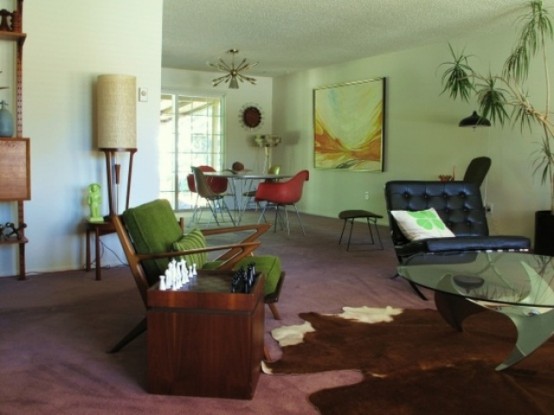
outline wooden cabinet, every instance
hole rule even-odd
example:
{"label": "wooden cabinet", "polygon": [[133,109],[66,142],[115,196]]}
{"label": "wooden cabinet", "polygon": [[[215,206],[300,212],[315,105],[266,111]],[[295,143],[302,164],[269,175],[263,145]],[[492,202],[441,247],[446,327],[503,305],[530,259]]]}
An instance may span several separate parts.
{"label": "wooden cabinet", "polygon": [[232,273],[200,271],[197,282],[178,291],[160,291],[157,285],[148,290],[147,332],[148,338],[148,392],[158,394],[247,399],[252,398],[258,381],[263,354],[264,324],[263,277],[259,278],[250,294],[229,293]]}
{"label": "wooden cabinet", "polygon": [[[13,222],[18,231],[16,235],[11,235],[11,230],[4,230],[0,239],[0,246],[17,244],[19,251],[19,279],[25,279],[25,245],[28,241],[25,236],[24,205],[24,200],[30,200],[31,195],[30,178],[30,139],[22,137],[23,133],[22,108],[22,63],[23,45],[27,35],[22,32],[23,6],[23,0],[15,0],[15,10],[0,9],[0,41],[5,41],[15,43],[13,60],[14,82],[8,86],[14,101],[10,107],[14,115],[15,137],[0,137],[0,202],[17,203],[17,218],[0,218],[0,224],[4,225],[7,222]],[[2,65],[11,63],[2,61]]]}

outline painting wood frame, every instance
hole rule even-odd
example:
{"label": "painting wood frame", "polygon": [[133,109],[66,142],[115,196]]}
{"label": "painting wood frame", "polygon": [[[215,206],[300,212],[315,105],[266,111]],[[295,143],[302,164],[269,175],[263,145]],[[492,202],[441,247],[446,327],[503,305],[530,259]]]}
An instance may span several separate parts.
{"label": "painting wood frame", "polygon": [[313,94],[314,129],[314,167],[321,169],[338,169],[352,171],[384,172],[385,124],[386,77],[365,80],[338,84],[314,89]]}

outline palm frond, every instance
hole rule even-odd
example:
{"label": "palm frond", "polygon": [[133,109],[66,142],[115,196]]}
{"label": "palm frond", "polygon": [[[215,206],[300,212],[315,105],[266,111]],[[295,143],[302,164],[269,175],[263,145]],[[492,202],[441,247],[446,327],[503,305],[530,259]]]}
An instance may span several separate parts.
{"label": "palm frond", "polygon": [[519,44],[512,52],[504,64],[503,70],[502,74],[507,78],[512,78],[518,81],[526,78],[528,73],[530,58],[527,47],[523,44]]}
{"label": "palm frond", "polygon": [[521,131],[526,127],[531,131],[533,122],[537,121],[534,115],[534,111],[530,110],[529,104],[522,102],[518,102],[513,104],[513,108],[511,118],[513,121],[514,125],[518,124]]}
{"label": "palm frond", "polygon": [[509,119],[509,115],[505,108],[508,104],[507,96],[509,96],[509,92],[505,89],[501,88],[496,85],[497,78],[490,74],[483,81],[476,86],[477,91],[476,92],[479,105],[483,117],[488,118],[493,124],[497,122],[503,125]]}
{"label": "palm frond", "polygon": [[449,43],[450,50],[453,60],[450,62],[445,62],[438,66],[448,66],[441,78],[441,82],[443,86],[441,93],[449,92],[451,98],[455,99],[459,96],[463,101],[468,101],[471,94],[474,89],[474,86],[472,82],[473,76],[473,70],[468,63],[468,57],[462,51],[458,56],[455,52],[451,45]]}
{"label": "palm frond", "polygon": [[541,181],[543,183],[547,182],[549,179],[553,161],[553,155],[550,151],[547,141],[543,140],[539,145],[539,148],[533,153],[537,155],[536,156],[534,163],[535,168],[534,169],[533,174],[537,174],[540,173]]}
{"label": "palm frond", "polygon": [[530,12],[519,19],[523,25],[520,35],[518,44],[504,64],[503,75],[507,77],[512,77],[519,81],[526,79],[528,74],[531,59],[537,52],[547,38],[553,39],[554,33],[550,17],[541,0],[534,0],[529,3]]}

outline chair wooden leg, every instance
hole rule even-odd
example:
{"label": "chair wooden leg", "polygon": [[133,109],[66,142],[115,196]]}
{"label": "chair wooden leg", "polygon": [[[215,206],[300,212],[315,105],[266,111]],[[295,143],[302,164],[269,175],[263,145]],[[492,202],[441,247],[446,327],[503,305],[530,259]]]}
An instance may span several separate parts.
{"label": "chair wooden leg", "polygon": [[111,349],[107,353],[116,353],[141,334],[146,331],[147,327],[147,322],[146,317],[128,333]]}
{"label": "chair wooden leg", "polygon": [[267,304],[275,320],[281,320],[280,314],[277,308],[275,303],[269,303]]}
{"label": "chair wooden leg", "polygon": [[428,300],[425,295],[424,295],[416,284],[410,281],[409,282],[412,288],[421,299],[426,301]]}
{"label": "chair wooden leg", "polygon": [[265,361],[270,362],[271,362],[271,356],[264,342],[263,352],[264,358]]}

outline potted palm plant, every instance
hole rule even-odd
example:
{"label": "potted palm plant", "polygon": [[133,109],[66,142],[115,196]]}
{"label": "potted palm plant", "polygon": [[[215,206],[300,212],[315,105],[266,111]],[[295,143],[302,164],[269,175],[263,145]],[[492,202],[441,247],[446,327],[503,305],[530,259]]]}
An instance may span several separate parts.
{"label": "potted palm plant", "polygon": [[[500,73],[481,73],[473,69],[470,63],[470,56],[463,51],[458,53],[449,44],[452,61],[442,63],[440,67],[446,67],[441,78],[443,93],[448,93],[452,99],[461,99],[467,101],[472,97],[476,97],[482,117],[490,119],[491,123],[503,125],[507,123],[540,135],[539,145],[535,153],[534,172],[540,174],[542,181],[549,184],[551,205],[550,210],[537,212],[535,228],[535,252],[549,254],[548,248],[544,243],[551,244],[554,252],[554,241],[549,242],[554,231],[548,231],[548,236],[544,235],[546,230],[541,221],[551,222],[554,230],[554,132],[554,124],[551,117],[550,100],[550,78],[548,60],[549,43],[553,40],[553,29],[551,19],[541,0],[533,0],[525,5],[525,12],[519,17],[518,22],[521,26],[516,42]],[[533,58],[540,62],[544,77],[545,88],[540,107],[535,105],[527,94],[526,82]]]}

